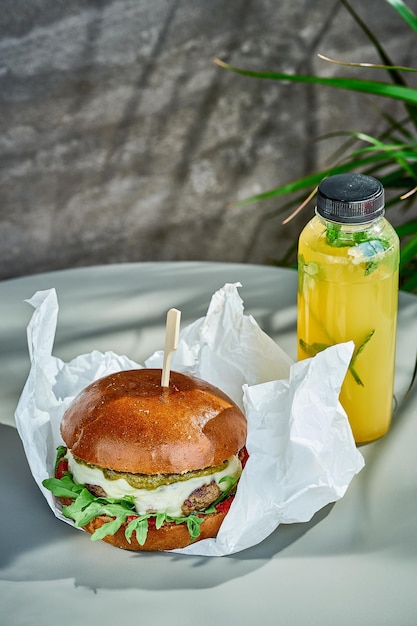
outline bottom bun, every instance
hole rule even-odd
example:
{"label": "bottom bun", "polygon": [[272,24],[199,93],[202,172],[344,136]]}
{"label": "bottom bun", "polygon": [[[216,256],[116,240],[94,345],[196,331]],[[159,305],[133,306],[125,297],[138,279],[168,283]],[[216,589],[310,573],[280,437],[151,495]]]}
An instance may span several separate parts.
{"label": "bottom bun", "polygon": [[[126,525],[122,525],[115,534],[106,536],[101,540],[118,548],[133,551],[162,551],[183,548],[195,543],[203,539],[212,538],[216,536],[227,512],[226,510],[206,515],[200,527],[200,534],[196,540],[192,540],[188,531],[186,523],[177,524],[174,522],[168,523],[164,523],[162,527],[158,529],[149,527],[145,543],[141,546],[137,540],[134,532],[129,543],[125,535],[125,531]],[[89,524],[83,527],[88,533],[92,534],[104,524],[111,520],[103,516],[99,516],[90,521]]]}

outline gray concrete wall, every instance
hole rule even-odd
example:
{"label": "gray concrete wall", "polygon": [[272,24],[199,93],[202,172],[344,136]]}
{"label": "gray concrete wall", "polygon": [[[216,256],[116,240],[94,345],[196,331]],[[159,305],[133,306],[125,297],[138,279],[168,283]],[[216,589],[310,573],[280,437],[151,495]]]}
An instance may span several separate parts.
{"label": "gray concrete wall", "polygon": [[[322,167],[337,145],[337,141],[316,143],[320,134],[343,129],[373,131],[379,124],[374,101],[366,97],[320,88],[253,80],[229,73],[213,64],[214,57],[251,69],[335,74],[343,71],[316,59],[317,52],[352,62],[377,60],[367,40],[337,0],[31,0],[0,0],[0,279],[62,268],[117,262],[159,260],[205,260],[264,263],[283,255],[311,213],[305,213],[287,227],[280,224],[286,213],[270,218],[286,202],[277,200],[231,209],[226,205]],[[383,41],[397,63],[417,63],[415,39],[385,0],[352,0],[355,7]]]}

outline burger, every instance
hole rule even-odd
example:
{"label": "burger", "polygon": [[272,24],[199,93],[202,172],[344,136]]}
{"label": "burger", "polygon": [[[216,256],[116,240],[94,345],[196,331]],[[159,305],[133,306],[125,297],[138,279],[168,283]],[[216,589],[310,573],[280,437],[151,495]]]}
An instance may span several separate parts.
{"label": "burger", "polygon": [[91,540],[101,540],[126,550],[168,550],[186,547],[195,541],[216,536],[223,520],[229,509],[246,459],[246,419],[236,404],[218,388],[195,377],[171,371],[169,385],[161,387],[161,370],[144,368],[118,372],[99,379],[88,386],[74,399],[62,418],[60,429],[64,445],[58,448],[54,476],[42,482],[61,502],[63,515],[91,534]]}

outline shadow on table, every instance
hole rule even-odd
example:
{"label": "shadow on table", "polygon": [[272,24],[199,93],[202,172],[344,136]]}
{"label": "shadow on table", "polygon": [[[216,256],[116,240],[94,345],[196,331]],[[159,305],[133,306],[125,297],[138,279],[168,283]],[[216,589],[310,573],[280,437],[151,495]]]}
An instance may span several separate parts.
{"label": "shadow on table", "polygon": [[0,429],[1,454],[0,459],[0,475],[3,501],[8,503],[7,513],[2,522],[0,561],[0,579],[10,581],[29,581],[73,579],[76,587],[85,587],[93,590],[104,589],[127,589],[131,588],[153,590],[185,589],[214,587],[234,578],[238,578],[258,569],[271,559],[300,538],[329,514],[332,504],[326,507],[316,514],[310,522],[302,524],[282,525],[260,544],[242,552],[224,557],[201,557],[170,553],[139,553],[120,550],[102,542],[92,543],[84,532],[77,530],[54,517],[31,476],[20,440],[15,429],[2,425]]}

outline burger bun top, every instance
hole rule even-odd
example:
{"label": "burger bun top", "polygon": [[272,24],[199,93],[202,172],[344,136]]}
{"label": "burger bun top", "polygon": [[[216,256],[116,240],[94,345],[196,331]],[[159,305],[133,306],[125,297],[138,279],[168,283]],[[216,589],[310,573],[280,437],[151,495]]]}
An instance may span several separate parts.
{"label": "burger bun top", "polygon": [[246,419],[236,404],[218,388],[195,377],[171,371],[169,387],[161,387],[161,370],[144,368],[118,372],[97,380],[85,388],[74,400],[63,416],[61,424],[61,434],[66,445],[77,458],[87,463],[121,472],[151,474],[175,474],[198,470],[218,465],[239,451],[246,443]]}

